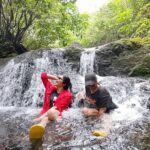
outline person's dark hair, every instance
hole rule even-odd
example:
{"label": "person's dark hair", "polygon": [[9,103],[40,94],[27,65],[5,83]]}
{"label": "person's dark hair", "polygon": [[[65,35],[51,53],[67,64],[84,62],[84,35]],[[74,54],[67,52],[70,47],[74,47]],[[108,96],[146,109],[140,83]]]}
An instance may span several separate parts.
{"label": "person's dark hair", "polygon": [[68,90],[69,87],[70,91],[72,91],[72,85],[69,77],[67,76],[63,76],[63,83],[66,85],[62,88],[65,90]]}

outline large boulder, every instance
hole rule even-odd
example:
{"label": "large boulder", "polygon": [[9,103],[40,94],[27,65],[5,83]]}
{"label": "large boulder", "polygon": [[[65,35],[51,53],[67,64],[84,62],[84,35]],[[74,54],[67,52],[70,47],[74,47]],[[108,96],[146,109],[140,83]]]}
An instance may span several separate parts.
{"label": "large boulder", "polygon": [[147,45],[143,46],[135,42],[127,40],[121,40],[123,41],[118,41],[110,43],[100,47],[97,47],[95,58],[95,66],[94,64],[95,72],[98,74],[102,76],[113,75],[120,75],[139,76],[150,76],[150,67],[149,63],[150,59],[149,54],[150,56],[150,45]]}

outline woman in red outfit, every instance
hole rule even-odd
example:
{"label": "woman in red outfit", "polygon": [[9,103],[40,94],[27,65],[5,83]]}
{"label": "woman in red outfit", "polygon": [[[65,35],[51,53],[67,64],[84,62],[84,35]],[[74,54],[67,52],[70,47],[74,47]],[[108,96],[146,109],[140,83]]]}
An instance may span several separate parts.
{"label": "woman in red outfit", "polygon": [[[41,78],[45,88],[45,92],[44,99],[43,107],[40,113],[41,116],[33,121],[41,121],[39,124],[43,125],[45,127],[48,122],[50,121],[54,121],[61,115],[62,111],[68,108],[71,103],[72,99],[72,95],[70,91],[68,89],[70,88],[71,91],[72,84],[71,86],[70,78],[66,76],[59,76],[51,75],[46,73],[42,73],[41,76]],[[55,80],[56,82],[56,84],[53,84],[49,81],[51,80]]]}

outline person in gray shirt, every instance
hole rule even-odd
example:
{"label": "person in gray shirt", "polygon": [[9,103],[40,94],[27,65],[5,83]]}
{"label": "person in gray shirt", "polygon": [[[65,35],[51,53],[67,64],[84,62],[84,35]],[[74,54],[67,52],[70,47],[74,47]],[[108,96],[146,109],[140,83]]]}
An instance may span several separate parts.
{"label": "person in gray shirt", "polygon": [[104,113],[107,113],[111,111],[112,110],[117,108],[117,106],[112,100],[112,96],[111,98],[110,94],[106,88],[98,84],[96,75],[94,73],[90,73],[85,75],[85,92],[80,92],[77,96],[79,103],[78,101],[78,106],[81,107],[83,107],[82,112],[85,116],[100,116]]}

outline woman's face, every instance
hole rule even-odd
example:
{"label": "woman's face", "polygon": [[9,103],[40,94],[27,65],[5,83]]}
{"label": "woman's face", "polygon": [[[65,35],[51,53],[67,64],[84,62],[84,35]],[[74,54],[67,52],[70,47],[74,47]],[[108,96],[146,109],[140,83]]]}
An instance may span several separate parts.
{"label": "woman's face", "polygon": [[63,76],[59,76],[57,77],[58,79],[57,78],[56,82],[55,86],[58,88],[59,87],[63,87]]}

